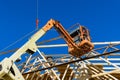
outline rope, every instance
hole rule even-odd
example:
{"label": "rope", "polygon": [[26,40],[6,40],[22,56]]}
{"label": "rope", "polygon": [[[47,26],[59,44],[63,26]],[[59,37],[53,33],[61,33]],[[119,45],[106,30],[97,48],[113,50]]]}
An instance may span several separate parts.
{"label": "rope", "polygon": [[22,40],[37,30],[34,30],[30,32],[24,36],[14,42],[6,47],[0,50],[0,52],[4,51],[10,47],[14,45]]}

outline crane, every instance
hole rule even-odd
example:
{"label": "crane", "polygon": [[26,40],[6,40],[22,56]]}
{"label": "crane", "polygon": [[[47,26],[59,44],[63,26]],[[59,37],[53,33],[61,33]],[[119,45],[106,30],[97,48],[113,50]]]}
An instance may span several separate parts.
{"label": "crane", "polygon": [[[24,80],[24,79],[20,72],[15,64],[15,62],[19,60],[22,57],[20,56],[26,53],[26,52],[30,54],[32,54],[36,52],[37,50],[36,41],[40,38],[49,30],[53,27],[55,28],[57,32],[59,32],[62,37],[66,42],[68,46],[68,51],[71,55],[76,57],[80,57],[86,53],[90,51],[94,48],[94,46],[91,42],[89,32],[85,27],[81,26],[76,30],[73,32],[69,34],[59,22],[55,20],[51,19],[50,19],[45,26],[44,26],[33,35],[26,43],[13,54],[8,58],[7,57],[0,62],[0,79],[5,80]],[[77,39],[80,41],[76,41],[76,37],[80,39]]]}

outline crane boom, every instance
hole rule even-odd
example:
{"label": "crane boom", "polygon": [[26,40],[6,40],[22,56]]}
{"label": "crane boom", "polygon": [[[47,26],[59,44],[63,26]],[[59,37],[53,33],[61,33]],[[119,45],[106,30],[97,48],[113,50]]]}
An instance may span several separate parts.
{"label": "crane boom", "polygon": [[[72,55],[76,57],[80,57],[84,54],[92,50],[94,46],[93,45],[90,41],[90,37],[88,33],[88,29],[87,31],[86,28],[82,27],[78,28],[81,29],[77,31],[80,32],[76,34],[76,33],[77,32],[73,33],[70,35],[64,28],[58,21],[51,19],[50,19],[45,26],[44,26],[33,35],[27,42],[12,55],[8,58],[6,58],[3,60],[2,61],[0,64],[0,79],[6,80],[6,75],[7,77],[7,79],[12,80],[24,80],[24,79],[17,68],[17,66],[13,63],[16,61],[19,59],[20,59],[21,55],[22,55],[27,52],[28,53],[32,54],[37,51],[36,41],[42,37],[45,33],[53,27],[58,31],[56,32],[59,32],[64,40],[65,40],[68,46],[68,52]],[[76,36],[81,39],[80,40],[77,44],[76,41],[74,40]],[[74,36],[70,36],[72,35],[75,35]]]}

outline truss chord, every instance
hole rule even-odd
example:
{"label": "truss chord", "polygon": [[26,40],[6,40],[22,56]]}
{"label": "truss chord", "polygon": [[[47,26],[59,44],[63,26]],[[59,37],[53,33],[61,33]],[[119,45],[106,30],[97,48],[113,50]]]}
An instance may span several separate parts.
{"label": "truss chord", "polygon": [[[49,47],[66,47],[67,46],[67,44],[55,44],[55,45],[40,45],[40,44],[43,44],[44,42],[47,42],[47,41],[43,41],[43,42],[37,42],[38,48],[49,48]],[[120,45],[120,41],[113,41],[113,42],[93,42],[94,45],[104,45],[104,43],[106,44],[112,44],[112,46],[117,46],[117,45]],[[4,55],[4,54],[7,54],[11,52],[14,52],[17,51],[20,48],[12,49],[12,50],[4,51],[2,50],[2,52],[0,52],[0,55]],[[101,48],[96,48],[94,50],[99,50],[107,47],[107,46],[101,47]],[[59,37],[57,37],[59,39],[61,38],[60,36]],[[50,39],[50,41],[52,41],[52,39]],[[54,40],[54,37],[53,40]],[[49,40],[48,40],[49,41]],[[40,46],[39,45],[40,45]]]}

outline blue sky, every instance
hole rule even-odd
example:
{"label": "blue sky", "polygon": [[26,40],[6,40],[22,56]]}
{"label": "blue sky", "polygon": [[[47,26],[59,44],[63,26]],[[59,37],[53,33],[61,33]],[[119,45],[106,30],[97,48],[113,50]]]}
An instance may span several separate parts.
{"label": "blue sky", "polygon": [[[90,32],[92,39],[93,42],[106,41],[119,41],[120,39],[119,34],[120,36],[119,28],[120,30],[120,1],[118,0],[38,0],[39,3],[39,11],[38,16],[40,21],[39,28],[40,28],[51,18],[55,19],[60,21],[63,26],[67,29],[72,25],[76,24],[74,23],[79,23],[82,25],[86,26],[90,31]],[[32,31],[37,27],[35,27],[36,13],[36,2],[37,0],[0,0],[0,43],[0,49],[2,49],[14,42],[26,34]],[[50,38],[51,37],[47,36],[43,39],[47,39],[46,40]],[[56,35],[53,30],[52,36],[56,36]],[[17,45],[13,47],[18,47],[18,45],[23,45],[21,44],[15,44]]]}

